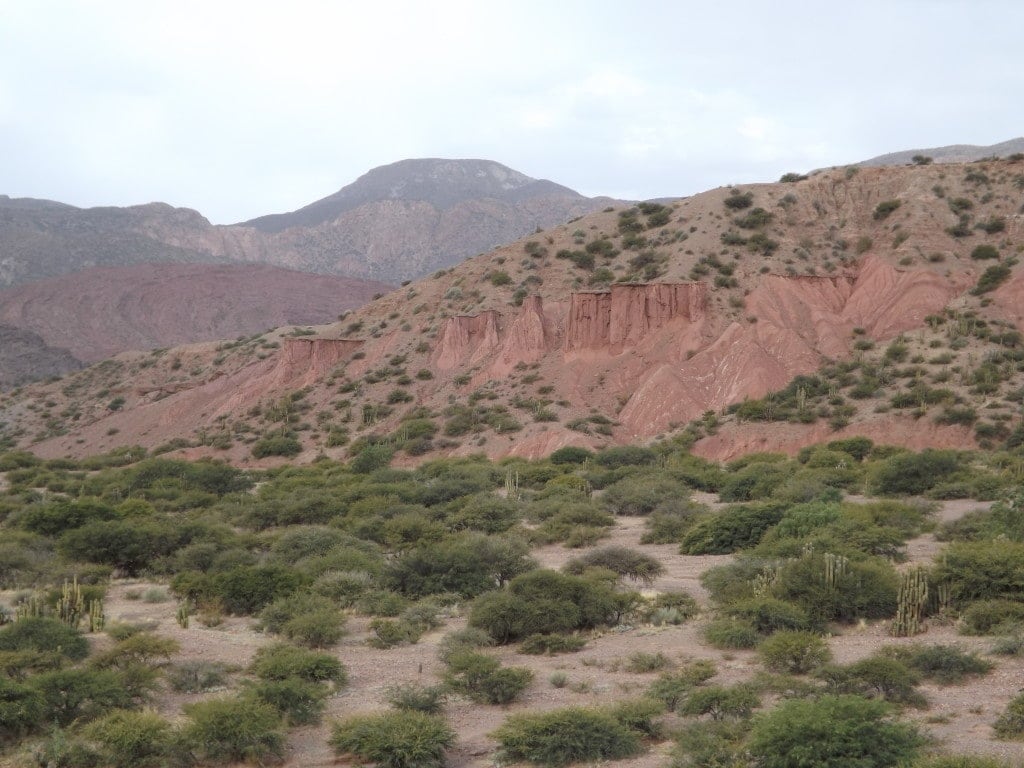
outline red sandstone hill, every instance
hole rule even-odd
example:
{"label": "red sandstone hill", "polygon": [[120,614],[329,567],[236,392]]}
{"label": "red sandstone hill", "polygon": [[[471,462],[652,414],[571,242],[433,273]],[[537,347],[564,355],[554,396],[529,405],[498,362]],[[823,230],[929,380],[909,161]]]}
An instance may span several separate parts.
{"label": "red sandstone hill", "polygon": [[285,325],[322,324],[371,300],[374,296],[391,290],[391,286],[378,282],[310,274],[261,265],[157,264],[95,268],[0,291],[0,323],[37,334],[47,345],[68,350],[79,360],[89,364],[128,350],[147,350],[191,342],[231,338]]}
{"label": "red sandstone hill", "polygon": [[[517,242],[389,294],[310,337],[292,337],[284,330],[225,349],[208,344],[177,349],[155,358],[128,355],[0,403],[0,419],[21,428],[20,443],[46,456],[81,455],[122,445],[190,445],[190,455],[207,452],[245,462],[260,435],[293,433],[311,457],[320,451],[339,457],[369,441],[385,441],[404,463],[437,453],[537,456],[567,444],[595,447],[687,432],[702,454],[725,459],[752,450],[794,450],[810,442],[857,434],[911,446],[998,444],[1014,425],[1024,382],[1019,360],[1024,278],[1016,257],[1024,245],[1024,163],[997,160],[981,164],[832,170],[795,183],[722,188],[664,206],[648,205],[599,213]],[[124,398],[123,408],[112,412],[97,390]],[[80,414],[74,424],[54,417],[62,409]]]}

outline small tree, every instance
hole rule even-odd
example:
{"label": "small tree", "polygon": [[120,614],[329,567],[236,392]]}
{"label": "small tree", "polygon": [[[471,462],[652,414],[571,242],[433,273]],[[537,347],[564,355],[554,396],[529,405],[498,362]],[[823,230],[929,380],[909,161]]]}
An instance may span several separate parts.
{"label": "small tree", "polygon": [[213,762],[250,761],[261,762],[267,759],[280,759],[285,741],[279,714],[271,705],[252,697],[234,697],[209,700],[189,705],[184,709],[189,721],[184,730],[184,736],[187,742],[202,758]]}

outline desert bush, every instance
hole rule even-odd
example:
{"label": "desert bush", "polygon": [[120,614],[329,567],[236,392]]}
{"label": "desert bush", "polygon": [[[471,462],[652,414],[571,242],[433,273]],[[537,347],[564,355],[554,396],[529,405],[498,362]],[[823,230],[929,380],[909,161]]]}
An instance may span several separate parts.
{"label": "desert bush", "polygon": [[811,630],[811,621],[806,611],[799,606],[771,597],[755,597],[733,603],[726,607],[725,612],[730,616],[750,623],[759,634],[768,635],[780,630]]}
{"label": "desert bush", "polygon": [[72,668],[45,672],[32,676],[28,681],[29,686],[40,694],[45,708],[44,720],[65,727],[77,721],[91,720],[111,710],[131,707],[133,697],[125,685],[120,674],[111,670]]}
{"label": "desert bush", "polygon": [[820,636],[810,632],[797,630],[781,630],[767,638],[759,645],[758,652],[763,664],[771,671],[793,674],[805,674],[820,666],[832,657],[827,644]]}
{"label": "desert bush", "polygon": [[725,510],[702,517],[684,536],[680,549],[680,553],[689,555],[710,554],[726,554],[755,546],[769,528],[777,524],[784,514],[785,506],[772,502],[728,506]]}
{"label": "desert bush", "polygon": [[725,618],[712,621],[704,628],[703,633],[704,640],[713,647],[724,650],[752,649],[760,642],[761,637],[749,621]]}
{"label": "desert bush", "polygon": [[876,207],[873,214],[873,218],[876,220],[883,220],[896,210],[901,206],[901,201],[897,199],[881,201]]}
{"label": "desert bush", "polygon": [[953,451],[927,449],[918,454],[908,453],[899,453],[880,462],[874,466],[869,474],[869,485],[872,491],[880,495],[914,495],[926,492],[947,477],[960,469],[961,464],[958,455]]}
{"label": "desert bush", "polygon": [[241,615],[255,613],[278,598],[293,594],[306,580],[292,568],[275,565],[266,566],[239,566],[213,575],[213,594],[222,601],[224,607],[229,613]]}
{"label": "desert bush", "polygon": [[528,655],[552,655],[575,652],[581,650],[586,644],[586,639],[573,635],[549,634],[535,634],[526,638],[519,646],[519,652]]}
{"label": "desert bush", "polygon": [[172,690],[182,693],[198,693],[225,686],[228,681],[230,666],[222,663],[199,660],[192,660],[169,666],[165,671],[165,677]]}
{"label": "desert bush", "polygon": [[979,600],[968,605],[961,615],[962,623],[961,630],[964,634],[975,635],[983,635],[996,634],[1003,630],[1024,624],[1024,604],[1008,600]]}
{"label": "desert bush", "polygon": [[692,690],[715,675],[717,671],[713,663],[706,660],[699,660],[687,664],[679,669],[664,673],[650,685],[646,692],[647,696],[660,702],[670,711],[675,711],[686,698]]}
{"label": "desert bush", "polygon": [[960,683],[968,677],[984,675],[993,669],[993,664],[973,653],[965,652],[956,646],[942,645],[915,644],[907,646],[891,646],[884,649],[886,654],[901,661],[924,677],[942,684]]}
{"label": "desert bush", "polygon": [[936,567],[934,576],[936,583],[949,585],[951,599],[954,606],[963,606],[976,600],[1014,600],[1020,596],[1020,586],[1024,581],[1024,543],[1001,540],[970,542],[954,542],[945,549]]}
{"label": "desert bush", "polygon": [[521,760],[543,766],[561,766],[576,762],[591,762],[620,759],[637,754],[640,750],[640,743],[635,733],[618,721],[609,713],[603,710],[574,707],[535,714],[524,713],[510,716],[494,734],[506,756],[512,760]]}
{"label": "desert bush", "polygon": [[1010,701],[1004,711],[993,725],[997,738],[1019,740],[1024,738],[1024,694],[1020,694]]}
{"label": "desert bush", "polygon": [[625,667],[626,671],[639,674],[656,672],[664,669],[670,666],[670,661],[665,655],[659,652],[655,653],[638,652],[631,654],[626,663]]}
{"label": "desert bush", "polygon": [[587,568],[595,567],[605,568],[623,577],[646,584],[651,584],[655,578],[664,572],[664,566],[654,557],[622,545],[613,545],[596,549],[581,557],[571,559],[564,567],[565,572],[575,575],[582,575]]}
{"label": "desert bush", "polygon": [[528,669],[520,667],[510,667],[502,668],[498,660],[480,653],[466,652],[452,656],[448,661],[448,669],[445,675],[445,681],[450,689],[481,703],[504,705],[515,701],[529,685],[533,678],[533,673]]}
{"label": "desert bush", "polygon": [[297,456],[302,450],[302,444],[294,437],[283,435],[267,436],[253,444],[251,451],[253,457],[259,459],[273,456],[290,457]]}
{"label": "desert bush", "polygon": [[677,711],[685,715],[695,716],[708,715],[714,720],[720,720],[728,718],[748,718],[754,709],[760,706],[760,696],[751,686],[742,684],[729,687],[721,686],[713,686],[696,688],[687,696],[684,703]]}
{"label": "desert bush", "polygon": [[999,259],[1000,256],[999,251],[995,246],[988,244],[982,244],[975,247],[970,254],[971,259],[978,260]]}
{"label": "desert bush", "polygon": [[271,705],[252,697],[231,697],[208,700],[188,705],[184,709],[188,721],[183,730],[184,739],[201,759],[213,762],[262,762],[281,758],[285,742],[280,715]]}
{"label": "desert bush", "polygon": [[622,478],[605,488],[601,500],[608,510],[616,515],[640,516],[649,514],[661,504],[674,499],[686,498],[690,490],[686,486],[663,474],[640,473]]}
{"label": "desert bush", "polygon": [[899,660],[882,655],[875,655],[856,662],[845,667],[830,665],[823,666],[816,673],[816,677],[824,681],[830,693],[841,694],[853,694],[870,698],[880,698],[891,703],[922,707],[927,706],[927,701],[916,688],[920,681],[920,675]]}
{"label": "desert bush", "polygon": [[178,752],[176,735],[170,724],[156,712],[119,710],[111,713],[86,727],[83,734],[87,740],[99,746],[99,750],[103,765],[113,768],[160,768],[172,763]]}
{"label": "desert bush", "polygon": [[650,465],[658,463],[658,456],[656,452],[650,449],[639,446],[614,446],[600,451],[595,457],[595,461],[599,466],[609,469],[613,469],[622,467]]}
{"label": "desert bush", "polygon": [[0,742],[17,740],[36,729],[45,722],[46,704],[43,695],[33,687],[4,678],[0,678]]}
{"label": "desert bush", "polygon": [[388,687],[385,692],[385,698],[390,705],[397,710],[418,712],[430,715],[440,714],[444,706],[446,693],[442,686],[425,686],[415,683],[403,683]]}
{"label": "desert bush", "polygon": [[338,688],[347,684],[347,671],[341,662],[333,655],[315,652],[283,643],[278,643],[260,647],[256,652],[250,670],[259,678],[265,680],[281,680],[296,678],[312,682],[333,682]]}
{"label": "desert bush", "polygon": [[840,768],[882,768],[907,762],[915,758],[923,741],[915,726],[894,722],[889,718],[890,708],[886,703],[853,696],[829,696],[813,700],[787,700],[755,719],[748,746],[751,754],[762,768],[791,768],[798,766]]}
{"label": "desert bush", "polygon": [[138,632],[116,643],[111,647],[94,655],[90,661],[93,666],[100,669],[124,669],[133,665],[152,665],[167,660],[179,651],[180,645],[176,640],[146,632]]}
{"label": "desert bush", "polygon": [[1013,272],[1009,264],[1004,263],[993,265],[986,268],[980,277],[972,293],[978,295],[993,291],[1009,278]]}
{"label": "desert bush", "polygon": [[440,641],[438,647],[438,656],[442,662],[447,664],[448,660],[457,654],[468,651],[474,651],[478,648],[492,646],[495,640],[484,630],[474,627],[467,627],[463,629],[447,633]]}
{"label": "desert bush", "polygon": [[445,751],[455,744],[455,734],[441,717],[414,711],[397,711],[383,714],[355,716],[333,724],[329,743],[339,758],[350,755],[383,768],[442,768],[445,762]]}
{"label": "desert bush", "polygon": [[294,677],[278,680],[260,680],[247,686],[246,693],[271,706],[291,725],[305,725],[319,723],[324,709],[329,689],[325,684]]}
{"label": "desert bush", "polygon": [[[847,560],[824,554],[810,552],[784,562],[779,568],[772,589],[772,594],[780,599],[799,605],[807,612],[813,624],[836,620],[847,622],[862,618],[874,619],[891,617],[895,612],[898,578],[891,564],[878,558],[869,558],[861,560]],[[831,568],[832,581],[825,579]]]}
{"label": "desert bush", "polygon": [[282,635],[302,645],[312,648],[322,648],[335,645],[343,636],[345,619],[334,603],[327,598],[314,594],[280,597],[261,611],[260,618],[265,629],[273,633]]}
{"label": "desert bush", "polygon": [[76,661],[85,658],[89,650],[88,642],[82,634],[55,619],[42,617],[28,617],[0,627],[0,651],[16,652],[23,651],[33,651],[41,653],[55,653]]}

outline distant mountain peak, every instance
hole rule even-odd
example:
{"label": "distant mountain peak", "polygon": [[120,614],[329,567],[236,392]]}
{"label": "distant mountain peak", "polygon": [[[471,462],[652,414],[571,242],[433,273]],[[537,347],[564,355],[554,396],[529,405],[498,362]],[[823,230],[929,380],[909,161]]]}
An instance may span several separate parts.
{"label": "distant mountain peak", "polygon": [[918,156],[931,158],[934,162],[942,163],[970,162],[992,157],[1007,157],[1013,154],[1024,152],[1024,136],[999,143],[985,146],[962,144],[920,149],[913,149],[885,154],[857,163],[861,166],[870,167],[910,164]]}
{"label": "distant mountain peak", "polygon": [[494,161],[477,159],[419,158],[400,161],[372,169],[335,193],[290,213],[263,216],[240,224],[269,233],[276,233],[295,226],[316,226],[333,220],[342,214],[369,203],[391,200],[426,203],[440,210],[447,210],[461,203],[476,199],[491,199],[507,202],[518,202],[533,197],[554,194],[583,199],[581,195],[568,188],[546,180],[538,180]]}

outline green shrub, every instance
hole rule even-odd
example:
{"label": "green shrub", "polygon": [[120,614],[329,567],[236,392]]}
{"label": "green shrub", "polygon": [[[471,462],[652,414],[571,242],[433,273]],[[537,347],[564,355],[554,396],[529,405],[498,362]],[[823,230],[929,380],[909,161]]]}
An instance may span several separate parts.
{"label": "green shrub", "polygon": [[1011,700],[1004,711],[993,725],[997,738],[1019,740],[1024,738],[1024,693]]}
{"label": "green shrub", "polygon": [[565,572],[575,575],[582,575],[587,568],[597,567],[605,568],[623,577],[650,585],[658,575],[664,574],[664,566],[654,557],[622,545],[612,545],[590,551],[584,556],[570,560],[564,567]]}
{"label": "green shrub", "polygon": [[470,652],[453,655],[448,661],[448,670],[445,676],[446,684],[453,690],[481,703],[504,705],[515,701],[529,685],[533,678],[533,673],[528,669],[520,667],[512,667],[502,668],[498,660],[482,654]]}
{"label": "green shrub", "polygon": [[573,446],[566,446],[553,452],[548,458],[551,463],[558,465],[563,464],[580,465],[594,457],[593,452],[587,449]]}
{"label": "green shrub", "polygon": [[1008,600],[979,600],[968,605],[961,616],[963,623],[961,631],[965,634],[976,635],[998,634],[1002,629],[1012,627],[1024,623],[1024,604]]}
{"label": "green shrub", "polygon": [[508,717],[503,725],[492,735],[498,741],[507,757],[513,761],[520,760],[543,766],[561,766],[576,762],[591,762],[621,759],[637,754],[640,750],[640,743],[636,735],[606,711],[574,707],[537,714],[516,714]]}
{"label": "green shrub", "polygon": [[996,247],[989,244],[982,244],[975,247],[970,254],[971,259],[976,260],[980,260],[999,259],[1000,256],[999,251]]}
{"label": "green shrub", "polygon": [[55,619],[42,617],[29,617],[14,622],[0,628],[0,651],[33,651],[43,653],[56,653],[73,660],[82,660],[89,652],[88,642],[82,634]]}
{"label": "green shrub", "polygon": [[661,737],[661,730],[654,718],[664,713],[665,708],[660,702],[647,698],[632,700],[622,701],[607,707],[605,711],[609,714],[619,723],[634,733],[639,733],[646,737]]}
{"label": "green shrub", "polygon": [[29,677],[28,684],[41,695],[45,708],[44,720],[65,727],[77,721],[91,720],[113,709],[126,708],[132,705],[132,697],[118,672],[107,670],[72,668],[45,672]]}
{"label": "green shrub", "polygon": [[993,291],[1010,278],[1012,271],[1011,266],[1005,263],[988,266],[980,277],[972,293],[978,295]]}
{"label": "green shrub", "polygon": [[884,650],[887,654],[901,661],[927,678],[942,684],[961,683],[966,677],[985,675],[993,669],[993,664],[973,653],[968,653],[955,646],[916,644],[907,646],[889,647]]}
{"label": "green shrub", "polygon": [[807,630],[811,628],[811,622],[807,612],[800,607],[772,597],[756,597],[734,603],[726,607],[726,614],[750,623],[759,634],[768,635],[780,630]]}
{"label": "green shrub", "polygon": [[293,593],[306,582],[303,576],[290,567],[270,565],[266,566],[240,566],[214,575],[214,590],[228,612],[235,614],[252,614],[279,598]]}
{"label": "green shrub", "polygon": [[902,453],[891,456],[874,467],[869,477],[869,484],[873,492],[882,495],[917,495],[925,492],[953,473],[960,469],[960,460],[955,451],[927,449],[918,454]]}
{"label": "green shrub", "polygon": [[748,718],[754,709],[760,706],[760,697],[755,690],[748,685],[736,685],[731,687],[713,686],[696,688],[687,697],[682,707],[676,710],[682,714],[692,716],[709,715],[714,721],[729,718]]}
{"label": "green shrub", "polygon": [[685,723],[676,735],[676,743],[672,751],[674,759],[669,765],[673,768],[734,768],[749,765],[749,755],[746,754],[745,743],[750,727],[749,721],[742,719],[710,720]]}
{"label": "green shrub", "polygon": [[595,456],[595,460],[598,465],[610,469],[631,466],[638,466],[656,464],[659,460],[656,452],[650,449],[639,446],[615,446],[603,450]]}
{"label": "green shrub", "polygon": [[978,600],[1014,600],[1020,597],[1020,585],[1024,583],[1024,543],[1001,540],[971,542],[954,542],[947,547],[937,565],[934,577],[937,583],[949,585],[952,602],[957,607]]}
{"label": "green shrub", "polygon": [[901,206],[901,201],[897,199],[881,201],[876,207],[873,214],[873,218],[878,221],[883,220],[896,210]]}
{"label": "green shrub", "polygon": [[291,678],[296,678],[312,682],[333,682],[338,688],[347,684],[347,673],[342,663],[331,654],[319,653],[282,643],[263,646],[256,651],[250,670],[259,678],[265,680],[285,680]]}
{"label": "green shrub", "polygon": [[894,722],[888,718],[890,710],[887,704],[854,696],[823,696],[816,700],[787,700],[755,719],[748,746],[751,754],[762,768],[791,768],[795,766],[839,768],[884,768],[912,760],[916,755],[923,741],[915,726]]}
{"label": "green shrub", "polygon": [[445,700],[445,689],[441,686],[425,686],[415,683],[403,683],[388,687],[385,692],[385,698],[390,705],[397,710],[418,712],[430,715],[441,714]]}
{"label": "green shrub", "polygon": [[717,671],[713,663],[706,660],[700,660],[689,663],[680,669],[664,673],[653,683],[649,687],[646,692],[647,696],[660,702],[670,711],[675,711],[692,690],[715,675]]}
{"label": "green shrub", "polygon": [[273,456],[290,457],[297,456],[302,450],[302,445],[296,438],[284,435],[276,435],[274,436],[266,437],[254,443],[251,451],[254,458],[260,459]]}
{"label": "green shrub", "polygon": [[920,681],[920,676],[899,660],[881,654],[863,659],[845,667],[827,665],[819,669],[816,676],[825,682],[831,694],[852,694],[872,698],[880,698],[891,703],[922,707],[927,706],[927,701],[916,688]]}
{"label": "green shrub", "polygon": [[290,725],[304,725],[318,723],[321,718],[329,691],[324,683],[312,682],[296,677],[292,677],[280,680],[261,680],[252,684],[247,688],[247,692],[259,700],[271,706],[284,717]]}
{"label": "green shrub", "polygon": [[727,554],[755,546],[769,528],[775,525],[782,518],[785,506],[771,502],[756,504],[734,505],[700,519],[683,537],[680,552],[688,555],[711,554]]}
{"label": "green shrub", "polygon": [[519,646],[519,652],[528,655],[554,655],[564,653],[570,653],[578,651],[585,647],[586,642],[584,638],[572,635],[550,634],[535,634],[526,638]]}
{"label": "green shrub", "polygon": [[640,516],[650,514],[660,505],[668,501],[688,497],[689,488],[670,477],[657,474],[643,473],[625,477],[606,487],[600,501],[615,515]]}
{"label": "green shrub", "polygon": [[333,724],[329,743],[338,757],[352,756],[384,768],[442,768],[445,763],[445,751],[455,744],[455,734],[441,717],[414,711],[398,711],[384,714],[355,716]]}
{"label": "green shrub", "polygon": [[0,677],[0,741],[10,741],[19,739],[45,723],[46,704],[41,693],[33,688],[6,678]]}
{"label": "green shrub", "polygon": [[282,758],[285,741],[278,712],[270,705],[251,697],[233,697],[208,700],[188,705],[184,709],[188,721],[183,730],[184,739],[201,758],[213,762],[251,761],[259,763]]}
{"label": "green shrub", "polygon": [[626,671],[633,673],[649,673],[659,671],[671,665],[669,659],[660,652],[654,653],[639,652],[639,651],[630,655],[625,666]]}
{"label": "green shrub", "polygon": [[810,632],[795,630],[781,630],[765,639],[758,647],[759,656],[766,667],[772,671],[793,674],[805,674],[827,662],[831,656],[827,643],[819,636]]}
{"label": "green shrub", "polygon": [[344,617],[331,600],[317,595],[308,594],[280,598],[264,608],[260,615],[261,622],[268,631],[283,635],[289,639],[310,648],[322,648],[335,645],[344,634]]}
{"label": "green shrub", "polygon": [[[895,613],[898,577],[891,564],[878,558],[859,560],[847,560],[824,554],[810,552],[784,562],[779,568],[771,592],[780,599],[799,605],[806,611],[814,625],[829,621],[849,622],[861,618],[874,619],[891,617]],[[831,568],[833,575],[831,582],[825,579]]]}
{"label": "green shrub", "polygon": [[713,647],[724,650],[745,649],[754,648],[761,639],[758,633],[750,622],[734,619],[719,619],[709,623],[703,630],[704,640]]}
{"label": "green shrub", "polygon": [[753,202],[753,194],[749,192],[742,193],[738,190],[732,190],[729,196],[724,199],[724,203],[725,207],[731,210],[742,210],[750,207]]}
{"label": "green shrub", "polygon": [[83,734],[86,739],[99,745],[104,764],[113,768],[160,768],[169,764],[177,752],[176,737],[171,725],[156,712],[119,710],[111,713],[86,727]]}
{"label": "green shrub", "polygon": [[165,671],[165,677],[172,690],[181,693],[198,693],[225,686],[228,681],[228,674],[231,668],[228,664],[198,660],[191,660],[170,666]]}
{"label": "green shrub", "polygon": [[479,648],[494,645],[494,640],[488,633],[481,629],[473,627],[467,627],[463,629],[447,633],[438,644],[438,656],[443,663],[447,664],[448,660],[458,654],[468,651],[474,651]]}

